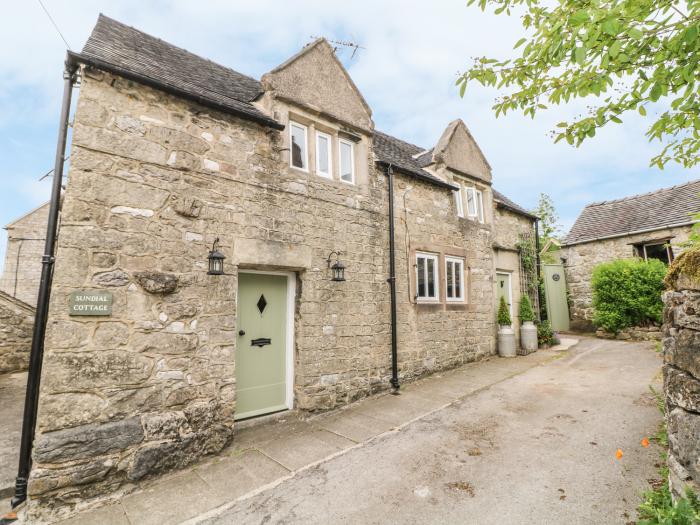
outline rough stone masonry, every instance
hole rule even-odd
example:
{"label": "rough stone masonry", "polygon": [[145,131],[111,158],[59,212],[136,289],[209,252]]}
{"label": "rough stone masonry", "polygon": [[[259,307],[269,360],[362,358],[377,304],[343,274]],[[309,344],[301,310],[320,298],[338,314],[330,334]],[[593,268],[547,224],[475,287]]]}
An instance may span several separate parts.
{"label": "rough stone masonry", "polygon": [[[692,486],[697,493],[700,488],[700,279],[691,276],[687,273],[674,274],[673,270],[667,281],[673,288],[664,294],[664,337],[663,341],[664,359],[664,387],[666,399],[666,418],[669,440],[669,448],[668,463],[671,489],[675,496],[683,494],[685,486]],[[694,258],[696,265],[699,258],[696,250],[681,255],[676,262],[682,264],[684,259]]]}
{"label": "rough stone masonry", "polygon": [[[85,73],[82,81],[71,154],[71,169],[64,202],[48,330],[33,473],[30,482],[30,516],[35,520],[66,514],[106,493],[116,497],[144,476],[187,464],[204,454],[219,452],[232,438],[235,407],[236,273],[238,267],[282,268],[298,272],[295,369],[296,407],[305,410],[329,409],[386,387],[390,371],[386,180],[368,156],[370,179],[363,186],[351,186],[291,173],[279,153],[279,136],[255,124],[199,107],[139,84],[99,72]],[[414,180],[397,179],[397,210],[406,208],[405,225],[398,228],[397,245],[455,251],[469,262],[467,305],[415,305],[408,293],[399,293],[399,359],[404,380],[493,353],[492,227],[456,218],[451,193]],[[112,291],[114,316],[103,318],[69,318],[66,301],[71,292],[86,288]],[[220,237],[222,249],[231,256],[225,276],[206,276],[206,254],[215,237]],[[339,285],[329,280],[324,260],[333,248],[346,253],[347,281]],[[408,253],[398,249],[397,271],[405,291],[412,268]]]}

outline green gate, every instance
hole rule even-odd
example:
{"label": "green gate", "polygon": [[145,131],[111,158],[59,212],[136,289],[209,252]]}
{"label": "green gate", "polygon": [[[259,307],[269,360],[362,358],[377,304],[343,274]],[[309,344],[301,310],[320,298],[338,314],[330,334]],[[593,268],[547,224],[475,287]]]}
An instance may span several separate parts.
{"label": "green gate", "polygon": [[569,320],[570,322],[567,295],[567,289],[564,268],[562,264],[542,264],[546,300],[547,314],[552,326],[552,329],[556,331],[569,331]]}

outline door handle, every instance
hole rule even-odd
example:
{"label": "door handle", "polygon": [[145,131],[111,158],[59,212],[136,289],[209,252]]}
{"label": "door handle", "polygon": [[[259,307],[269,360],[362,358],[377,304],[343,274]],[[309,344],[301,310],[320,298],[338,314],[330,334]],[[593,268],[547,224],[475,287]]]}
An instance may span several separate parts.
{"label": "door handle", "polygon": [[239,336],[244,336],[246,334],[245,330],[240,330],[238,333]]}
{"label": "door handle", "polygon": [[271,339],[267,338],[260,338],[258,339],[254,339],[251,341],[251,345],[254,346],[262,347],[266,345],[270,345],[271,343]]}

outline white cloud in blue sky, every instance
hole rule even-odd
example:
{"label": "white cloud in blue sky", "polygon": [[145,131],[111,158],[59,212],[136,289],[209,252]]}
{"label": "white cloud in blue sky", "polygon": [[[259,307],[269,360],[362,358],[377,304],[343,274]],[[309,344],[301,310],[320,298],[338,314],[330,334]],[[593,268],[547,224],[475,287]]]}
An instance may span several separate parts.
{"label": "white cloud in blue sky", "polygon": [[[653,116],[627,118],[624,125],[603,130],[595,139],[578,150],[562,143],[554,145],[547,133],[558,122],[581,112],[584,104],[555,108],[532,120],[515,114],[496,119],[490,109],[496,92],[474,88],[461,100],[454,85],[457,73],[468,65],[472,56],[487,55],[506,56],[522,32],[517,19],[484,14],[459,0],[412,1],[402,0],[361,0],[339,2],[326,0],[265,1],[207,0],[133,0],[111,1],[81,0],[43,0],[73,49],[80,51],[100,12],[241,72],[258,78],[301,48],[314,36],[355,41],[364,47],[351,61],[348,51],[339,55],[373,110],[376,128],[422,146],[432,147],[449,121],[463,118],[493,166],[494,186],[525,207],[534,208],[540,191],[552,195],[566,230],[586,203],[640,193],[698,178],[698,171],[672,167],[662,172],[647,166],[658,145],[648,143],[643,132]],[[65,46],[36,0],[6,1],[0,25],[0,224],[6,224],[48,198],[50,181],[38,182],[38,178],[52,167],[62,84],[61,77]],[[4,250],[4,238],[0,238],[0,258]]]}

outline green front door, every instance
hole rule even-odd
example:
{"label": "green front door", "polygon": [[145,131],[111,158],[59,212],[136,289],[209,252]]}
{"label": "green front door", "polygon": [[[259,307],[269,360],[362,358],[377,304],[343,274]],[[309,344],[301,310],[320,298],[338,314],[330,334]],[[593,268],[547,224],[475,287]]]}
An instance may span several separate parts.
{"label": "green front door", "polygon": [[511,275],[508,273],[496,273],[497,281],[497,297],[496,312],[499,306],[501,297],[503,297],[505,301],[508,306],[512,320],[513,314],[511,304],[512,304],[511,291],[511,281],[510,283]]}
{"label": "green front door", "polygon": [[238,284],[238,333],[236,353],[236,385],[237,391],[236,418],[240,419],[287,409],[287,358],[286,360],[288,303],[287,290],[287,276],[249,273],[240,273]]}
{"label": "green front door", "polygon": [[557,264],[553,265],[543,265],[543,276],[544,278],[547,312],[553,331],[569,331],[569,313],[567,297],[565,275],[563,265]]}

